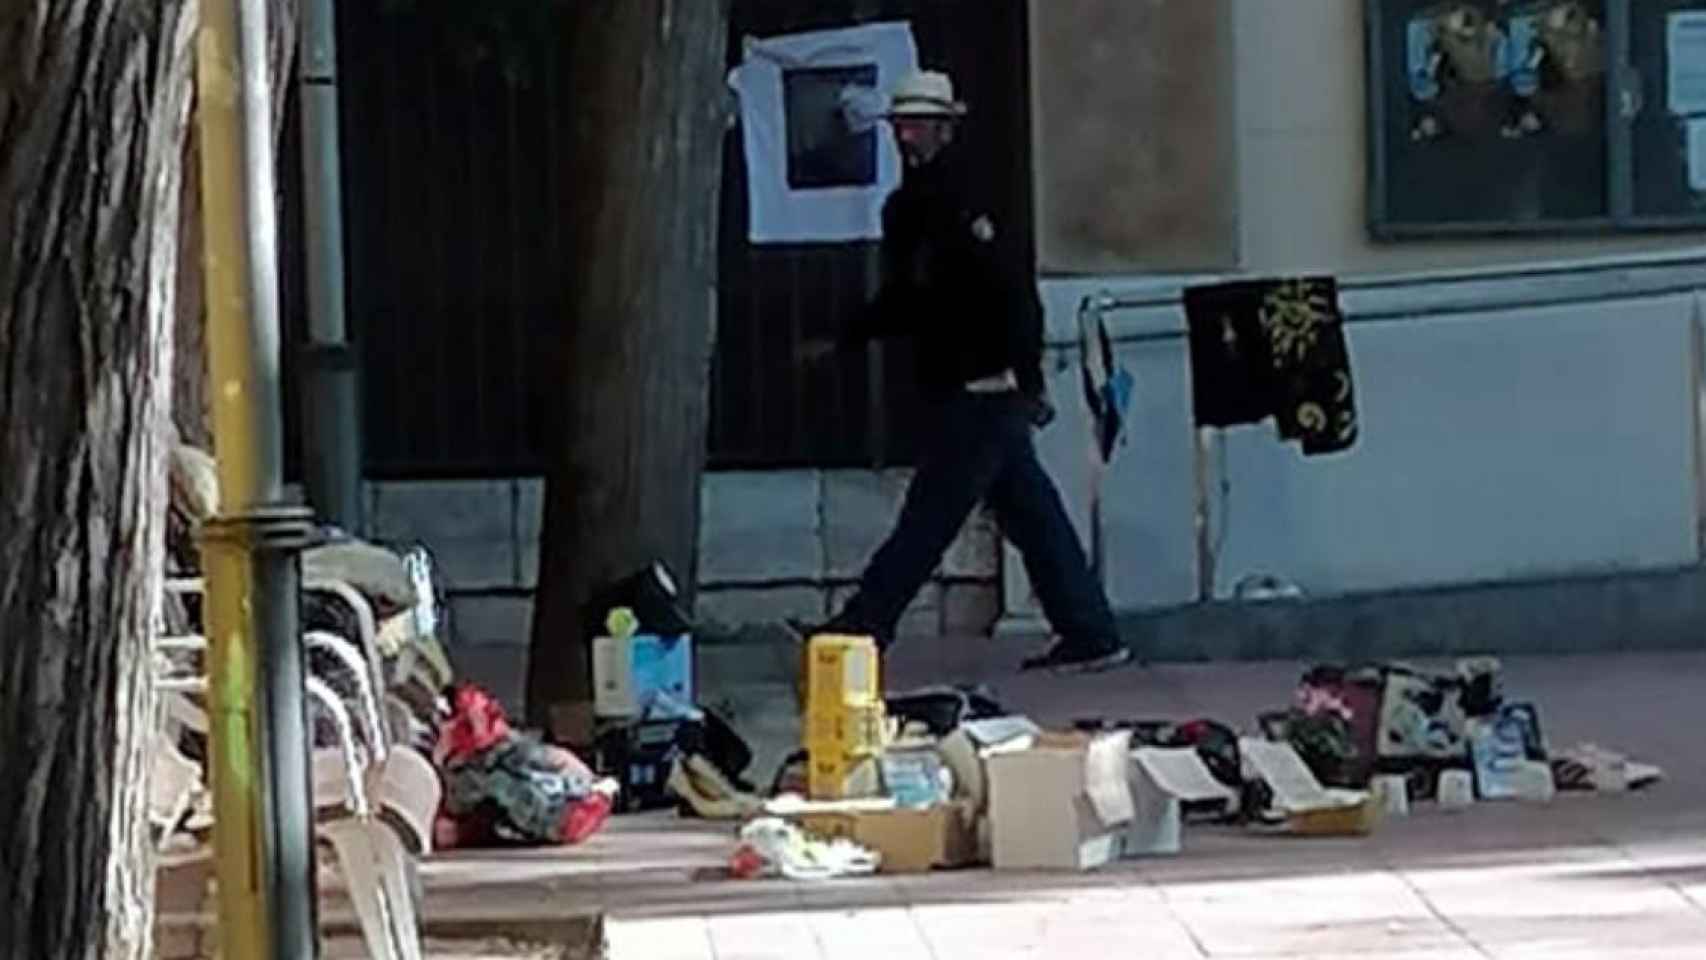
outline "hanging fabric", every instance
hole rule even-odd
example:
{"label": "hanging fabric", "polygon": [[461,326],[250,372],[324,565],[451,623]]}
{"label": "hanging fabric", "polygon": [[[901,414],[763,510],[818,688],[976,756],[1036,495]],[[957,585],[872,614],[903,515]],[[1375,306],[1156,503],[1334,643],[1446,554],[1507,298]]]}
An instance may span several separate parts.
{"label": "hanging fabric", "polygon": [[1340,452],[1354,445],[1359,431],[1350,364],[1335,280],[1329,276],[1241,281],[1189,288],[1184,297],[1189,336],[1194,411],[1197,425],[1223,427],[1275,418],[1280,438],[1298,442],[1306,456]]}

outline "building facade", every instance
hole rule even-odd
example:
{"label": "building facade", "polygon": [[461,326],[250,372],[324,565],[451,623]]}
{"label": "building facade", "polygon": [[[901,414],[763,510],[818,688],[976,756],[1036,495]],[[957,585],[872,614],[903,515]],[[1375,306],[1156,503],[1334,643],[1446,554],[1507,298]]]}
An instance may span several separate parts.
{"label": "building facade", "polygon": [[[1700,231],[1706,141],[1687,86],[1706,63],[1689,32],[1706,3],[1677,0],[1521,4],[1403,0],[1034,0],[796,4],[739,0],[730,43],[731,67],[744,57],[744,39],[879,20],[911,22],[921,62],[956,72],[975,113],[970,135],[991,160],[991,186],[1026,203],[1049,332],[1048,373],[1061,417],[1037,442],[1089,539],[1090,429],[1078,384],[1078,319],[1086,304],[1097,305],[1137,386],[1125,438],[1102,481],[1102,573],[1116,609],[1140,615],[1232,598],[1250,577],[1276,577],[1316,599],[1689,570],[1703,559],[1702,355],[1706,326],[1706,244]],[[409,96],[415,70],[437,98],[410,108],[414,133],[377,121],[367,140],[345,133],[352,184],[387,184],[395,196],[351,229],[353,311],[365,316],[372,533],[431,543],[453,586],[459,645],[521,666],[538,553],[543,374],[527,374],[528,342],[550,328],[552,294],[526,280],[549,266],[551,228],[521,198],[573,186],[523,159],[552,149],[551,112],[570,109],[545,64],[535,87],[484,90],[505,105],[507,139],[458,148],[445,180],[493,182],[492,228],[429,233],[438,245],[398,252],[395,237],[415,191],[385,178],[401,155],[420,165],[419,131],[454,122],[484,80],[460,80],[391,52],[365,67],[346,66],[346,131]],[[727,155],[723,293],[700,561],[701,613],[727,620],[823,615],[841,598],[894,517],[917,441],[900,348],[813,375],[791,363],[796,343],[832,329],[873,282],[870,242],[761,247],[745,242],[747,175],[734,130]],[[1264,425],[1200,434],[1193,423],[1182,289],[1215,279],[1328,273],[1339,278],[1363,432],[1347,453],[1306,459]],[[987,519],[975,519],[907,620],[911,632],[968,634],[1037,625],[1023,570]],[[424,255],[473,264],[480,282],[435,291]],[[1500,40],[1481,79],[1450,29]],[[400,402],[415,382],[439,391],[440,415]],[[489,356],[471,383],[439,358],[474,356]],[[344,30],[407,30],[371,17]],[[486,446],[458,454],[470,434]]]}

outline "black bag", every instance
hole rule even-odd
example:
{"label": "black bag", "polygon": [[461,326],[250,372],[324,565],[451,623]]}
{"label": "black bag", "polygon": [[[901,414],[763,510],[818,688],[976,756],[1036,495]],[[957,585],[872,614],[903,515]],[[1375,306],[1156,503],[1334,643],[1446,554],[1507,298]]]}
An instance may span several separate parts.
{"label": "black bag", "polygon": [[674,580],[660,561],[641,570],[596,589],[583,610],[588,628],[595,635],[603,631],[605,619],[613,608],[626,607],[632,610],[638,622],[640,632],[663,637],[672,637],[693,632],[693,621],[680,606]]}
{"label": "black bag", "polygon": [[985,687],[972,685],[944,686],[922,688],[884,698],[888,716],[898,718],[904,726],[911,723],[923,723],[933,737],[944,737],[967,721],[1006,716],[1006,712]]}

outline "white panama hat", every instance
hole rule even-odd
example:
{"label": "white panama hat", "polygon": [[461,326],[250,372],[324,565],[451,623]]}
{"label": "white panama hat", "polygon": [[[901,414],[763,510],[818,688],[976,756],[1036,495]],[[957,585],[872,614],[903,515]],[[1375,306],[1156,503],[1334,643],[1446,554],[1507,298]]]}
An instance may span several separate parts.
{"label": "white panama hat", "polygon": [[966,105],[956,99],[952,80],[946,73],[926,70],[915,70],[900,78],[891,95],[891,104],[888,116],[892,118],[918,117],[927,118],[958,119],[966,115]]}

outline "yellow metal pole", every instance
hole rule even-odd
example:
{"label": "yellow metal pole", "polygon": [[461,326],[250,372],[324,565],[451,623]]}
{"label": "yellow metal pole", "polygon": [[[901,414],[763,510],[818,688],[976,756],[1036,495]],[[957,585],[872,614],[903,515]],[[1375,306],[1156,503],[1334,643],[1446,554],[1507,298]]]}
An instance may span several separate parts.
{"label": "yellow metal pole", "polygon": [[197,47],[198,107],[209,362],[221,509],[204,534],[213,797],[220,954],[229,960],[299,960],[317,955],[308,764],[295,554],[311,528],[305,511],[283,504],[274,179],[264,0],[203,0]]}

